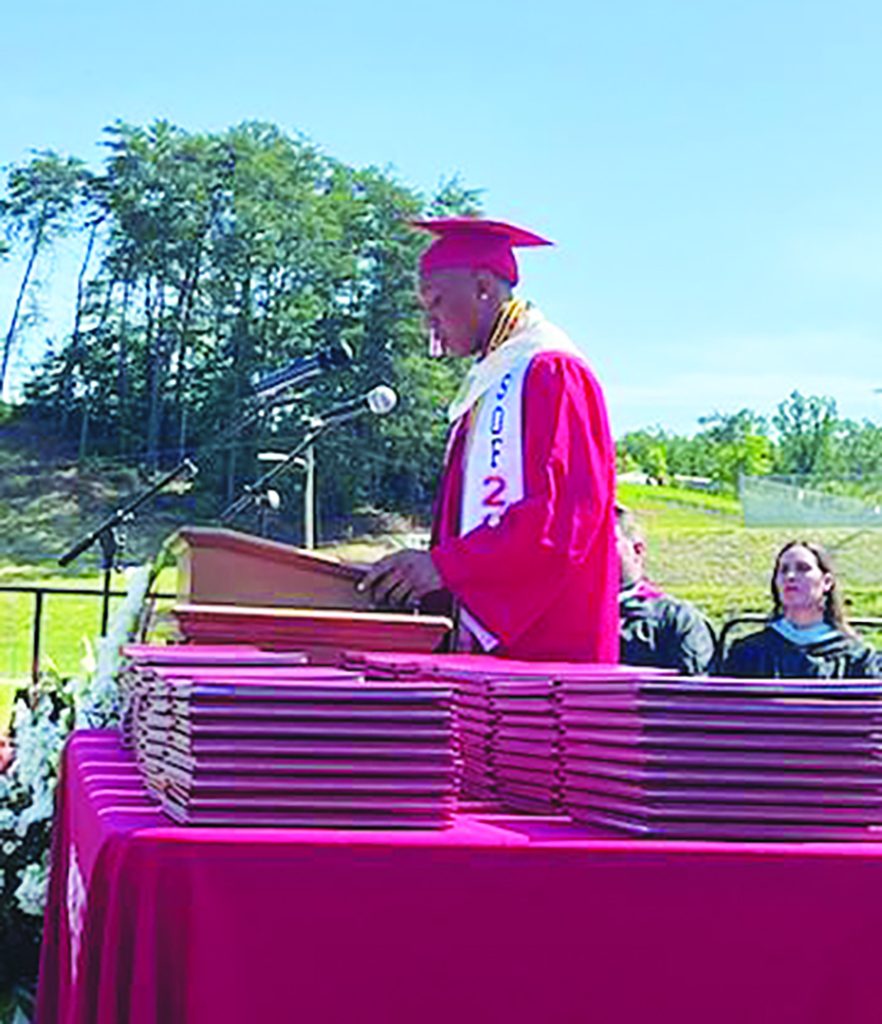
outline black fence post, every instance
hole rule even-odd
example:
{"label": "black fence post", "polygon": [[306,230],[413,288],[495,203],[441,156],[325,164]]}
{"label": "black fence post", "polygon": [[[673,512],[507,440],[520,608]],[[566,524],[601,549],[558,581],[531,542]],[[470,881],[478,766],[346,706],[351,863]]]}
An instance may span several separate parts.
{"label": "black fence post", "polygon": [[39,685],[40,671],[40,657],[41,635],[44,592],[38,587],[34,592],[35,601],[32,640],[31,678],[34,698],[36,698],[36,693]]}

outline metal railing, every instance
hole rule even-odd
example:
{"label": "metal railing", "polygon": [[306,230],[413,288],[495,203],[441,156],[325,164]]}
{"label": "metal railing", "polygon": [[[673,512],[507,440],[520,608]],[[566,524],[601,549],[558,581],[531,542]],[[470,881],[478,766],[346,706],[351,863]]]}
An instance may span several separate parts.
{"label": "metal railing", "polygon": [[[45,607],[45,599],[47,595],[89,597],[100,600],[104,598],[104,590],[80,588],[69,588],[28,584],[0,584],[0,593],[20,593],[33,595],[30,677],[33,685],[39,683],[41,648],[43,633],[43,618]],[[177,596],[172,594],[152,593],[150,599],[172,599]],[[125,598],[125,591],[109,590],[109,598]]]}

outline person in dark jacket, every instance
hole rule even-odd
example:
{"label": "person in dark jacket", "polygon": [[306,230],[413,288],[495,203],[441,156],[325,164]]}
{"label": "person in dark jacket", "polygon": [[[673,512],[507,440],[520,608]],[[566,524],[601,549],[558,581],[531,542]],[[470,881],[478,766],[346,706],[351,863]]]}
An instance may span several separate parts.
{"label": "person in dark jacket", "polygon": [[620,569],[619,609],[620,613],[620,660],[626,664],[674,669],[684,675],[695,675],[707,671],[713,659],[715,646],[713,634],[706,620],[691,604],[666,594],[645,577],[646,542],[631,512],[622,505],[616,504],[616,538]]}
{"label": "person in dark jacket", "polygon": [[837,589],[835,573],[828,553],[820,545],[794,539],[784,546],[777,555],[771,579],[772,613],[765,628],[733,643],[723,661],[720,673],[730,676],[760,678],[882,678],[882,656],[860,640],[847,624]]}

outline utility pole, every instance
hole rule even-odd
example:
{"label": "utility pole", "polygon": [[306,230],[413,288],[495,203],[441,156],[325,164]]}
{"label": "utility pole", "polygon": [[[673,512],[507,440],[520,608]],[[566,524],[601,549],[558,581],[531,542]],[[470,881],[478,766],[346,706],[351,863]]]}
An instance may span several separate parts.
{"label": "utility pole", "polygon": [[315,520],[315,445],[310,445],[305,451],[304,456],[306,476],[304,490],[304,548],[309,549],[314,549],[316,545]]}

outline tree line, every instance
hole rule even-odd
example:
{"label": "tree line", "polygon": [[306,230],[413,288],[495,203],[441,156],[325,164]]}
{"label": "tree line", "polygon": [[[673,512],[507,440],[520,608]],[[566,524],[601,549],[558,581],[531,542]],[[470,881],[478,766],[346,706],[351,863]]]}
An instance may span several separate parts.
{"label": "tree line", "polygon": [[[80,462],[101,457],[158,472],[199,451],[200,491],[225,501],[256,474],[255,451],[265,445],[291,447],[305,432],[304,415],[382,383],[393,385],[400,397],[399,414],[382,419],[366,416],[341,425],[324,438],[317,452],[323,514],[345,516],[360,507],[425,508],[430,500],[447,430],[442,411],[458,384],[460,368],[425,357],[425,334],[415,295],[415,266],[424,240],[406,223],[415,216],[478,212],[478,194],[452,179],[427,198],[377,168],[357,169],[327,155],[306,140],[264,123],[246,123],[218,133],[193,133],[159,120],[144,127],[118,122],[104,131],[104,157],[98,170],[78,158],[47,151],[7,170],[0,205],[0,256],[18,284],[0,352],[0,391],[7,388],[11,363],[32,323],[37,281],[59,242],[79,255],[70,327],[61,341],[47,340],[45,355],[28,378],[16,416],[41,424]],[[355,353],[350,367],[324,375],[299,399],[279,408],[218,450],[216,441],[247,404],[253,376],[342,341]]]}
{"label": "tree line", "polygon": [[868,493],[878,491],[882,482],[882,429],[867,419],[861,422],[839,417],[835,401],[831,397],[805,396],[796,390],[778,404],[775,414],[770,419],[746,408],[732,414],[715,413],[699,419],[701,430],[689,438],[658,427],[628,432],[618,441],[619,471],[638,470],[654,483],[666,483],[677,477],[702,477],[722,491],[735,492],[740,475],[759,476],[774,474],[794,476],[843,493]]}

